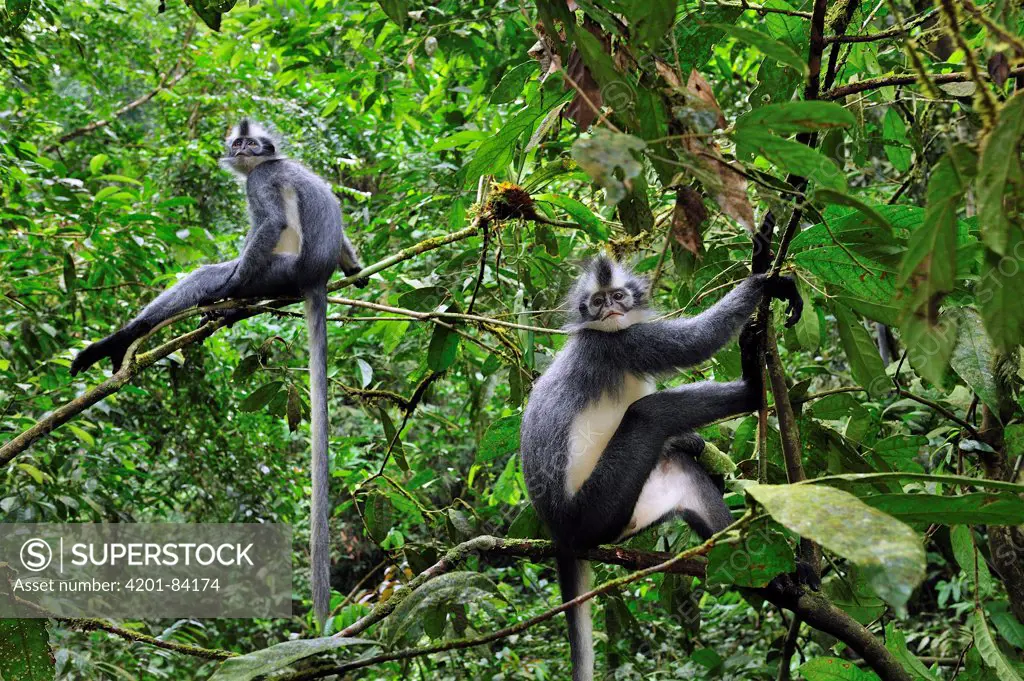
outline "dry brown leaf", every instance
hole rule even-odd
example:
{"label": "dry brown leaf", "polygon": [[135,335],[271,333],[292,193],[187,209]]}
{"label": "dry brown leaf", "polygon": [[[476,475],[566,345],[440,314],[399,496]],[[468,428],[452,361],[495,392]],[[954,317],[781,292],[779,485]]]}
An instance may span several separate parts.
{"label": "dry brown leaf", "polygon": [[705,105],[707,109],[716,112],[718,116],[717,123],[717,128],[725,128],[728,124],[714,95],[711,87],[705,79],[694,69],[692,69],[687,84],[687,91]]}
{"label": "dry brown leaf", "polygon": [[695,255],[699,255],[702,245],[701,228],[708,215],[702,199],[699,193],[690,187],[682,187],[677,190],[676,200],[672,215],[671,232],[674,239],[683,247]]}
{"label": "dry brown leaf", "polygon": [[997,52],[992,54],[987,65],[988,73],[997,86],[1002,87],[1008,78],[1010,73],[1010,63],[1005,53]]}

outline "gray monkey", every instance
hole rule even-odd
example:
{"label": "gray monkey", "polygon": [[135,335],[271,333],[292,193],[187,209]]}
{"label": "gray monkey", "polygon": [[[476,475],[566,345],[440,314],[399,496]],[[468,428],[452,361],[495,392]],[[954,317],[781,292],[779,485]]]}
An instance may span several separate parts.
{"label": "gray monkey", "polygon": [[[327,282],[339,266],[346,275],[354,275],[363,269],[356,251],[344,233],[340,206],[329,185],[305,166],[278,153],[279,142],[258,124],[243,118],[225,140],[227,152],[221,163],[244,178],[251,225],[238,259],[200,267],[158,296],[122,329],[82,350],[71,363],[71,375],[75,375],[107,356],[118,370],[129,345],[164,321],[188,308],[210,304],[219,300],[303,296],[308,329],[312,452],[311,551],[313,605],[317,619],[322,627],[329,609],[329,568],[328,439],[326,345]],[[239,318],[238,312],[226,311],[221,314],[231,323]],[[362,277],[355,284],[363,288],[368,280]]]}
{"label": "gray monkey", "polygon": [[[710,309],[692,318],[654,321],[647,282],[605,256],[592,260],[569,294],[569,339],[534,386],[521,425],[521,451],[524,475],[530,498],[541,519],[546,523],[558,548],[557,563],[563,603],[589,589],[589,564],[574,557],[574,552],[622,539],[671,517],[680,516],[704,539],[732,523],[732,516],[716,483],[695,460],[705,444],[693,429],[719,419],[759,408],[763,382],[750,325],[742,335],[743,379],[727,383],[705,381],[656,392],[653,376],[705,361],[735,337],[765,295],[789,301],[788,326],[798,321],[803,305],[791,278],[751,275]],[[589,602],[567,610],[574,681],[593,679],[593,646]]]}

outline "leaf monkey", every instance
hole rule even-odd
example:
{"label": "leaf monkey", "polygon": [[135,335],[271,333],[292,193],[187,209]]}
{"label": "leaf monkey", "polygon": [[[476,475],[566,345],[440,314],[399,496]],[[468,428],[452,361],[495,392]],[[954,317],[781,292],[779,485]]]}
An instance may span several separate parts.
{"label": "leaf monkey", "polygon": [[[70,365],[74,376],[103,358],[110,357],[115,371],[119,369],[129,345],[164,321],[186,309],[226,299],[262,298],[303,296],[309,340],[312,466],[311,535],[312,594],[315,614],[322,628],[329,608],[328,457],[326,346],[327,282],[339,266],[346,275],[357,274],[362,268],[358,255],[343,230],[340,206],[329,185],[305,166],[278,153],[279,142],[257,123],[244,119],[226,137],[226,155],[220,163],[244,178],[251,225],[238,259],[200,267],[158,296],[122,329],[81,351]],[[221,315],[231,323],[239,318],[238,312],[224,311]],[[355,285],[364,287],[368,280],[362,277]]]}
{"label": "leaf monkey", "polygon": [[[705,381],[656,392],[653,376],[708,360],[740,331],[765,294],[789,302],[787,326],[797,322],[803,307],[793,279],[752,275],[709,309],[692,318],[654,321],[647,282],[603,255],[593,260],[573,287],[569,296],[569,339],[534,386],[522,421],[521,450],[524,474],[530,498],[560,550],[557,561],[563,603],[589,589],[589,564],[574,557],[574,552],[625,538],[655,524],[679,515],[705,540],[733,522],[719,487],[694,458],[702,453],[704,441],[692,430],[716,420],[758,409],[762,397],[762,377],[757,354],[750,351],[757,341],[752,325],[748,325],[740,339],[743,355],[743,378],[729,383]],[[574,681],[589,681],[593,674],[593,648],[589,602],[567,610]]]}

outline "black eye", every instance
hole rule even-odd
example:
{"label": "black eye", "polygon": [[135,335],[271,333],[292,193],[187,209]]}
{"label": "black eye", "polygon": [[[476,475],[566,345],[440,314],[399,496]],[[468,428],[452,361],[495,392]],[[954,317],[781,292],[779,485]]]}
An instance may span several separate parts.
{"label": "black eye", "polygon": [[237,139],[233,141],[232,146],[232,147],[236,148],[241,146],[242,142],[241,139]]}
{"label": "black eye", "polygon": [[591,304],[599,307],[604,305],[604,297],[600,295],[594,295],[591,301]]}
{"label": "black eye", "polygon": [[623,292],[621,291],[616,291],[613,295],[614,300],[617,301],[622,301],[625,297]]}

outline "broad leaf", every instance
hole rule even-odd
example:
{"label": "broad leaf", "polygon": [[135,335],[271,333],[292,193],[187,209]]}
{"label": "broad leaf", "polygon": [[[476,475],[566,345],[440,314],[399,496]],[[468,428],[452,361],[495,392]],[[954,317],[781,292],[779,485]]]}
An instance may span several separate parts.
{"label": "broad leaf", "polygon": [[925,575],[925,555],[921,538],[907,525],[865,504],[853,495],[838,489],[812,484],[793,485],[757,485],[746,488],[747,493],[754,497],[776,521],[798,534],[820,544],[825,548],[853,562],[863,571],[865,578],[879,596],[895,607],[902,607]]}
{"label": "broad leaf", "polygon": [[354,645],[376,645],[373,641],[356,638],[334,637],[324,637],[313,639],[302,639],[286,641],[245,655],[228,659],[221,663],[214,675],[208,681],[251,681],[287,667],[300,660],[322,653]]}
{"label": "broad leaf", "polygon": [[813,131],[847,127],[855,124],[854,116],[844,107],[832,102],[814,101],[792,101],[761,106],[742,116],[736,121],[736,127],[766,128],[775,133],[783,135],[807,131]]}
{"label": "broad leaf", "polygon": [[1024,525],[1024,499],[1014,493],[988,492],[950,496],[944,496],[932,494],[889,494],[866,496],[862,498],[865,503],[904,522],[913,524],[976,525]]}
{"label": "broad leaf", "polygon": [[890,389],[892,383],[887,376],[875,342],[860,322],[851,312],[840,305],[835,305],[834,309],[839,326],[840,338],[850,366],[850,371],[857,383],[871,394],[880,394]]}
{"label": "broad leaf", "polygon": [[707,584],[731,584],[743,587],[763,587],[779,574],[792,573],[795,569],[795,562],[792,549],[782,534],[772,530],[761,524],[742,535],[739,539],[716,544],[708,555],[707,576]]}
{"label": "broad leaf", "polygon": [[404,638],[413,638],[423,627],[422,614],[436,607],[451,608],[456,605],[464,605],[473,602],[485,603],[491,600],[504,601],[493,583],[482,574],[466,571],[458,571],[441,575],[426,582],[402,600],[384,622],[385,636],[389,643],[394,644]]}
{"label": "broad leaf", "polygon": [[50,649],[46,619],[22,619],[0,618],[0,678],[22,681],[53,681],[55,673],[55,659]]}
{"label": "broad leaf", "polygon": [[885,645],[890,652],[914,681],[940,681],[927,668],[907,647],[906,638],[902,631],[896,628],[895,623],[889,622],[885,628]]}
{"label": "broad leaf", "polygon": [[1024,207],[1024,169],[1021,164],[1020,146],[1024,133],[1024,92],[1017,92],[1000,110],[998,122],[983,143],[983,150],[978,170],[977,199],[981,236],[986,246],[1000,256],[1009,255],[1011,243],[1011,226],[1021,229],[1020,215]]}
{"label": "broad leaf", "polygon": [[999,412],[994,374],[994,352],[988,337],[984,332],[980,314],[972,308],[959,308],[953,312],[959,323],[956,343],[949,363],[960,377],[995,414]]}
{"label": "broad leaf", "polygon": [[840,658],[826,657],[811,659],[799,668],[800,675],[807,681],[879,681],[878,676],[870,671],[861,669],[852,662]]}
{"label": "broad leaf", "polygon": [[996,643],[984,615],[981,610],[976,609],[970,618],[973,632],[975,645],[986,665],[994,670],[1000,681],[1024,681],[1006,658]]}
{"label": "broad leaf", "polygon": [[807,74],[808,68],[805,59],[790,47],[784,43],[774,39],[767,35],[758,31],[733,25],[718,24],[714,27],[738,40],[756,48],[768,57],[793,68],[803,75]]}
{"label": "broad leaf", "polygon": [[520,441],[520,429],[523,417],[519,414],[509,416],[503,417],[493,422],[488,428],[480,442],[476,458],[477,462],[486,462],[501,458],[519,449]]}

